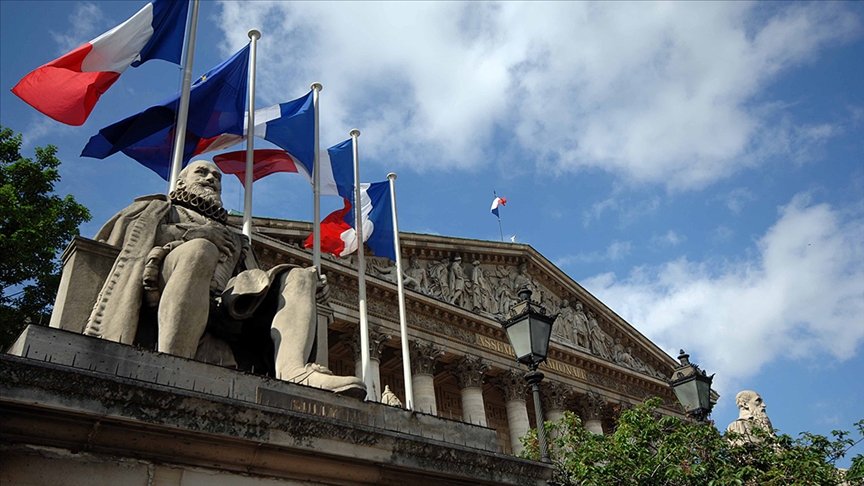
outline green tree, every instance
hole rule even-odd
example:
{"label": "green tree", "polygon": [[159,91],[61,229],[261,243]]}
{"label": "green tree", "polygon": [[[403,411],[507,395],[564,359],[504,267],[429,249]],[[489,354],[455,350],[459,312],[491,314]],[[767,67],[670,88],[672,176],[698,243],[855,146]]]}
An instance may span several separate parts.
{"label": "green tree", "polygon": [[60,280],[60,266],[58,254],[78,232],[78,226],[91,218],[87,208],[77,203],[72,195],[62,198],[52,193],[60,177],[57,167],[61,164],[56,155],[56,147],[50,145],[35,149],[35,160],[21,156],[21,134],[15,136],[11,129],[0,126],[0,256],[0,349],[6,349],[28,322],[46,324]]}
{"label": "green tree", "polygon": [[[550,444],[550,455],[556,468],[554,481],[561,485],[598,486],[632,485],[637,486],[818,485],[864,485],[864,457],[859,454],[852,459],[852,466],[846,474],[835,467],[835,462],[857,443],[847,432],[833,431],[833,439],[804,432],[796,440],[787,435],[773,436],[758,430],[754,433],[762,441],[735,446],[722,434],[715,427],[700,425],[656,413],[661,399],[654,398],[634,409],[623,412],[613,433],[606,435],[593,434],[585,430],[578,416],[567,412],[562,420],[546,423]],[[524,456],[535,459],[539,458],[536,430],[532,430],[522,440],[526,447]],[[864,419],[856,424],[859,433],[864,437]]]}

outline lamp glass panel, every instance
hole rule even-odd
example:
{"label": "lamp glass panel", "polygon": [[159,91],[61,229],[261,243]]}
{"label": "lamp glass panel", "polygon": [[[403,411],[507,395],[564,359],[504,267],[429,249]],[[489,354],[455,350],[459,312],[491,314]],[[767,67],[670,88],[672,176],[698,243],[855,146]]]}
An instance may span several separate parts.
{"label": "lamp glass panel", "polygon": [[710,387],[711,383],[705,379],[701,380],[697,379],[698,397],[699,399],[698,406],[705,409],[710,409]]}
{"label": "lamp glass panel", "polygon": [[697,388],[696,380],[691,380],[684,383],[679,384],[674,387],[674,391],[679,401],[686,411],[691,411],[699,407],[699,394]]}
{"label": "lamp glass panel", "polygon": [[535,318],[531,319],[531,329],[532,351],[537,361],[546,358],[548,351],[548,346],[551,335],[551,323]]}
{"label": "lamp glass panel", "polygon": [[527,316],[506,329],[510,342],[514,350],[517,359],[521,358],[530,354],[531,350],[531,336],[529,326],[529,320]]}

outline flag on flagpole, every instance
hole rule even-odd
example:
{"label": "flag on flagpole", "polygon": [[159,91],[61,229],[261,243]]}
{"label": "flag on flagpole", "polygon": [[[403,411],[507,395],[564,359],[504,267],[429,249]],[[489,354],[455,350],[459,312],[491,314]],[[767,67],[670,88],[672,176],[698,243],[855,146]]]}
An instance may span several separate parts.
{"label": "flag on flagpole", "polygon": [[[185,165],[193,155],[201,152],[201,147],[210,145],[212,140],[225,133],[242,135],[244,126],[248,72],[249,44],[231,57],[200,77],[191,87],[188,117],[183,159]],[[175,116],[178,109],[180,93],[178,93],[163,102],[102,129],[90,139],[82,152],[82,156],[102,159],[121,151],[167,180],[175,127]]]}
{"label": "flag on flagpole", "polygon": [[496,196],[493,201],[491,207],[491,213],[497,216],[495,217],[500,217],[499,212],[499,206],[505,206],[507,201],[505,197],[498,197]]}
{"label": "flag on flagpole", "polygon": [[[253,181],[274,173],[282,172],[291,173],[300,173],[294,158],[284,150],[278,149],[259,149],[254,151]],[[223,173],[236,175],[241,184],[245,184],[246,159],[246,150],[220,154],[213,157],[213,161]]]}
{"label": "flag on flagpole", "polygon": [[150,59],[161,59],[180,65],[189,1],[154,0],[125,22],[65,55],[40,67],[28,74],[12,89],[13,93],[37,110],[59,122],[80,127],[85,122],[100,97],[119,77],[130,66],[137,67]]}
{"label": "flag on flagpole", "polygon": [[[362,231],[365,242],[374,251],[376,256],[382,256],[395,260],[391,197],[389,181],[361,185],[361,207],[363,224]],[[357,250],[358,246],[355,228],[356,220],[353,209],[353,184],[349,187],[341,186],[344,192],[346,188],[351,198],[343,196],[344,208],[329,214],[321,223],[321,250],[339,257],[347,256]],[[309,235],[303,246],[311,249],[313,235]]]}
{"label": "flag on flagpole", "polygon": [[[255,110],[255,136],[268,141],[282,148],[287,155],[293,160],[298,170],[294,171],[303,174],[311,183],[312,177],[314,153],[314,112],[312,105],[312,90],[308,94],[298,99],[264,108]],[[248,127],[244,124],[243,134],[222,134],[216,137],[201,141],[194,155],[214,151],[224,150],[245,140],[248,134]],[[256,155],[255,162],[259,161]],[[258,173],[257,168],[254,173]]]}

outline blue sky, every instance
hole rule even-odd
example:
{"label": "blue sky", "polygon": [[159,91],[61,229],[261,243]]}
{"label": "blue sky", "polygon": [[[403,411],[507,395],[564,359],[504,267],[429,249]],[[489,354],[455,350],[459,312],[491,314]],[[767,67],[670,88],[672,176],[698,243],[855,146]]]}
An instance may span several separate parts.
{"label": "blue sky", "polygon": [[[683,346],[714,378],[721,400],[712,416],[721,428],[738,416],[733,395],[744,388],[761,392],[775,427],[793,435],[803,430],[825,434],[864,418],[864,61],[864,3],[719,2],[635,3],[449,3],[203,2],[194,74],[201,74],[244,45],[249,28],[260,29],[258,107],[305,95],[313,81],[321,82],[321,140],[324,147],[346,139],[351,128],[360,128],[361,178],[373,183],[396,171],[400,230],[490,240],[500,239],[497,221],[488,211],[494,189],[509,200],[501,212],[504,234],[531,245],[673,356]],[[0,2],[0,123],[24,134],[25,154],[48,142],[59,146],[62,180],[57,192],[74,194],[95,216],[81,233],[91,237],[102,223],[136,196],[165,191],[165,181],[120,153],[103,161],[77,157],[87,140],[102,127],[163,99],[180,89],[180,68],[157,60],[127,71],[99,102],[85,126],[67,127],[42,116],[8,92],[23,75],[131,17],[143,2],[4,2]],[[255,216],[311,220],[312,199],[308,184],[296,175],[278,174],[257,182],[254,189]],[[233,178],[226,183],[224,201],[229,208],[242,209],[242,188]],[[323,215],[342,206],[333,198],[324,201]]]}

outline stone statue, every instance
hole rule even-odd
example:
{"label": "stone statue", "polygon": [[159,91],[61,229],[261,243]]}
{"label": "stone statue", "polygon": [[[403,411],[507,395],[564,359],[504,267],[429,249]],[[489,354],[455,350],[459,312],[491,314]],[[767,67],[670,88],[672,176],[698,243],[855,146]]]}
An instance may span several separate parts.
{"label": "stone statue", "polygon": [[731,423],[727,428],[727,432],[733,432],[741,435],[741,437],[729,441],[734,445],[741,445],[749,442],[754,443],[758,442],[762,439],[752,435],[753,428],[758,428],[770,435],[773,435],[773,427],[765,411],[766,406],[759,394],[754,391],[749,390],[745,390],[738,393],[735,400],[739,410],[739,418]]}
{"label": "stone statue", "polygon": [[519,290],[523,288],[527,288],[534,292],[535,288],[532,280],[527,274],[527,264],[523,263],[518,266],[518,273],[514,276],[513,280],[512,287],[517,294],[518,295]]}
{"label": "stone statue", "polygon": [[354,377],[337,377],[324,367],[310,362],[316,330],[316,296],[326,299],[327,283],[313,268],[279,265],[265,272],[259,268],[247,239],[226,226],[227,216],[221,201],[221,172],[208,161],[194,161],[181,171],[176,190],[167,197],[160,195],[142,197],[108,221],[94,238],[122,248],[104,285],[84,331],[88,335],[123,343],[150,346],[161,352],[268,374],[278,378],[361,398],[366,394],[362,381]]}
{"label": "stone statue", "polygon": [[474,312],[485,311],[489,311],[491,306],[490,302],[492,298],[490,285],[484,274],[479,261],[476,260],[472,262],[473,268],[471,278],[471,286],[472,308]]}
{"label": "stone statue", "polygon": [[450,302],[461,307],[465,307],[466,301],[466,297],[464,292],[465,288],[465,279],[464,270],[461,263],[461,257],[457,255],[450,266],[448,283],[451,291],[452,292]]}
{"label": "stone statue", "polygon": [[430,283],[429,287],[431,295],[445,301],[450,302],[451,298],[450,287],[448,282],[447,267],[448,263],[446,259],[442,259],[441,261],[433,261],[427,269]]}
{"label": "stone statue", "polygon": [[[408,278],[409,278],[414,282],[413,287],[416,290],[426,295],[429,295],[429,283],[426,274],[426,270],[421,265],[419,259],[416,255],[411,255],[410,260],[409,267],[406,272]],[[407,278],[406,280],[406,287],[409,286]]]}
{"label": "stone statue", "polygon": [[607,344],[609,337],[600,327],[593,312],[589,311],[587,314],[588,319],[589,339],[590,349],[592,353],[608,360],[612,358],[611,352]]}
{"label": "stone statue", "polygon": [[552,334],[559,339],[568,342],[573,342],[573,332],[575,320],[575,313],[569,304],[569,300],[564,299],[559,310],[559,316],[554,323],[553,326]]}
{"label": "stone statue", "polygon": [[390,390],[389,385],[385,385],[385,388],[382,394],[382,403],[392,406],[402,407],[403,405],[401,401],[394,393]]}
{"label": "stone statue", "polygon": [[612,349],[612,356],[614,361],[623,364],[624,358],[625,349],[621,342],[621,338],[614,338],[614,345]]}
{"label": "stone statue", "polygon": [[573,340],[576,344],[585,348],[589,348],[588,329],[588,318],[583,310],[583,306],[581,302],[577,301],[575,305],[575,309],[573,315]]}

